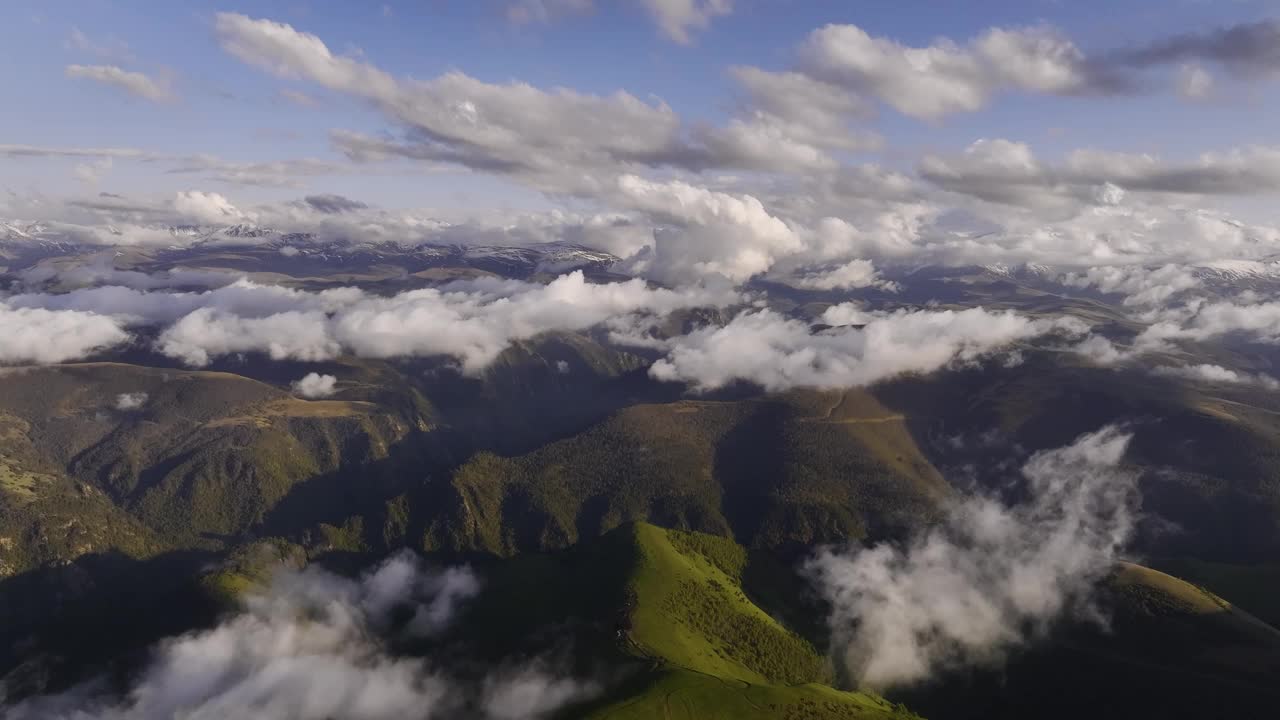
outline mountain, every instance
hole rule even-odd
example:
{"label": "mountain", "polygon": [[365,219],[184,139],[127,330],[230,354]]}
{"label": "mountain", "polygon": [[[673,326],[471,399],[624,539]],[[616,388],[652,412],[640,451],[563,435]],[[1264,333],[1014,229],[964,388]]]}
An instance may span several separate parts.
{"label": "mountain", "polygon": [[[370,267],[396,268],[396,274],[416,273],[435,268],[463,268],[510,277],[526,277],[541,273],[562,273],[577,269],[603,273],[619,259],[611,254],[569,242],[552,242],[515,246],[471,245],[358,240],[346,238],[322,239],[311,233],[282,231],[267,227],[244,223],[224,226],[160,226],[150,229],[173,238],[172,244],[156,246],[128,246],[137,267],[117,269],[143,269],[178,266],[253,272],[314,272],[331,273],[339,269]],[[47,258],[88,255],[114,249],[39,223],[0,220],[0,259],[9,261],[9,272],[29,268]]]}

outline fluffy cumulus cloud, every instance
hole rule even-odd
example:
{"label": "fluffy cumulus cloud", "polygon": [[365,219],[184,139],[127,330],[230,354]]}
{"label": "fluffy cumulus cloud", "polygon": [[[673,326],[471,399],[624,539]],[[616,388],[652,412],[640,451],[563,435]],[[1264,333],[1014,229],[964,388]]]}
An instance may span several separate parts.
{"label": "fluffy cumulus cloud", "polygon": [[[979,307],[961,311],[904,311],[862,316],[863,326],[846,325],[814,333],[806,323],[784,317],[771,310],[744,312],[722,327],[707,327],[673,339],[666,356],[651,367],[650,375],[662,381],[684,381],[701,390],[714,390],[736,381],[748,381],[774,391],[796,387],[842,388],[866,385],[905,373],[928,373],[955,363],[972,362],[1008,348],[1011,344],[1052,333],[1082,334],[1087,328],[1076,319],[1032,319],[1010,312],[989,312]],[[842,311],[839,319],[850,320]]]}
{"label": "fluffy cumulus cloud", "polygon": [[245,317],[208,308],[202,308],[186,315],[164,331],[157,341],[157,350],[192,366],[207,366],[214,358],[227,355],[256,352],[266,353],[273,360],[321,361],[335,357],[342,347],[331,335],[327,318],[323,313],[289,311],[262,317]]}
{"label": "fluffy cumulus cloud", "polygon": [[1230,334],[1237,334],[1254,341],[1271,344],[1280,343],[1280,302],[1263,302],[1240,304],[1230,301],[1206,302],[1200,300],[1162,313],[1160,318],[1145,329],[1135,340],[1135,346],[1151,348],[1163,348],[1172,340],[1204,341]]}
{"label": "fluffy cumulus cloud", "polygon": [[[260,718],[264,720],[395,720],[401,718],[467,718],[477,720],[542,717],[596,692],[595,685],[552,672],[549,664],[534,662],[497,668],[479,678],[459,678],[427,658],[396,654],[390,647],[404,638],[439,631],[452,621],[460,604],[480,591],[479,580],[466,567],[434,572],[407,551],[392,557],[359,579],[350,579],[313,569],[279,572],[267,589],[248,595],[242,610],[216,626],[166,640],[156,647],[149,662],[122,698],[94,693],[92,687],[79,688],[58,696],[38,697],[9,708],[5,717],[19,720],[136,720],[140,718]],[[512,714],[520,701],[526,703],[520,715]]]}
{"label": "fluffy cumulus cloud", "polygon": [[76,65],[68,65],[65,71],[68,78],[85,79],[121,89],[135,96],[154,102],[162,102],[170,100],[172,96],[166,84],[140,72],[128,71],[113,65]]}
{"label": "fluffy cumulus cloud", "polygon": [[194,191],[179,192],[174,201],[174,207],[176,211],[184,215],[194,218],[203,223],[215,224],[228,224],[238,222],[246,218],[226,197],[218,193]]}
{"label": "fluffy cumulus cloud", "polygon": [[0,364],[39,364],[58,363],[85,358],[93,354],[122,344],[129,340],[130,335],[116,318],[94,312],[21,307],[12,307],[0,301],[0,348]]}
{"label": "fluffy cumulus cloud", "polygon": [[309,399],[318,399],[332,396],[335,392],[335,388],[337,380],[335,376],[327,374],[321,374],[312,372],[291,384],[295,393]]}
{"label": "fluffy cumulus cloud", "polygon": [[1061,280],[1067,286],[1081,288],[1094,288],[1103,293],[1125,294],[1124,304],[1129,305],[1147,306],[1163,304],[1176,294],[1199,287],[1202,282],[1190,269],[1171,264],[1154,268],[1147,268],[1140,266],[1126,266],[1094,267],[1082,272],[1066,274]]}
{"label": "fluffy cumulus cloud", "polygon": [[1120,465],[1130,436],[1112,426],[1084,436],[1065,448],[1036,453],[1022,468],[1028,500],[1010,507],[984,496],[958,500],[941,525],[904,544],[823,550],[806,565],[815,586],[831,604],[830,622],[834,643],[849,671],[863,686],[882,688],[918,683],[948,669],[997,663],[1009,651],[1069,613],[1094,616],[1090,601],[1093,588],[1112,568],[1134,527],[1136,496],[1134,478]]}
{"label": "fluffy cumulus cloud", "polygon": [[770,214],[758,199],[749,195],[735,195],[713,191],[679,181],[656,182],[629,175],[618,180],[618,198],[629,206],[649,213],[673,226],[655,231],[652,257],[645,268],[648,274],[665,280],[685,281],[716,273],[738,283],[766,271],[780,258],[801,251],[805,246],[798,234],[783,220]]}
{"label": "fluffy cumulus cloud", "polygon": [[834,267],[799,274],[790,282],[798,287],[820,290],[846,290],[870,287],[878,287],[891,291],[897,289],[897,284],[882,279],[871,260],[855,259]]}

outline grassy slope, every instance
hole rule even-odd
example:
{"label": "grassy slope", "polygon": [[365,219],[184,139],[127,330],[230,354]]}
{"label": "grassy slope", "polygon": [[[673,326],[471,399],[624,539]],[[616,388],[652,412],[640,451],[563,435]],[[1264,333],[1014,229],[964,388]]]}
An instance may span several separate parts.
{"label": "grassy slope", "polygon": [[1152,562],[1157,568],[1186,579],[1200,586],[1210,588],[1213,592],[1236,606],[1280,629],[1280,564],[1244,565],[1210,562],[1187,558],[1170,559]]}
{"label": "grassy slope", "polygon": [[911,717],[909,713],[871,694],[840,692],[821,683],[829,680],[829,668],[812,644],[785,627],[750,600],[742,588],[742,576],[748,561],[747,551],[729,540],[702,534],[668,531],[643,523],[618,529],[632,536],[636,551],[635,567],[627,586],[633,600],[626,650],[652,662],[655,669],[641,677],[639,691],[593,709],[586,717],[604,719],[649,718],[862,718]]}
{"label": "grassy slope", "polygon": [[[189,546],[210,535],[235,536],[254,526],[300,482],[348,464],[385,457],[389,446],[410,431],[405,422],[367,402],[297,400],[269,385],[228,373],[167,370],[112,363],[91,363],[0,372],[0,456],[4,461],[8,487],[17,487],[16,474],[62,478],[103,496],[103,502],[127,512],[173,543]],[[140,408],[126,411],[115,407],[118,395],[146,392],[146,401]]]}
{"label": "grassy slope", "polygon": [[428,535],[429,548],[477,548],[504,555],[523,550],[563,546],[635,520],[733,537],[751,546],[809,543],[900,532],[931,517],[947,486],[917,448],[901,416],[886,409],[865,392],[842,393],[796,392],[760,400],[728,401],[691,400],[628,407],[579,434],[512,458],[482,453],[457,470],[453,478],[455,509]]}

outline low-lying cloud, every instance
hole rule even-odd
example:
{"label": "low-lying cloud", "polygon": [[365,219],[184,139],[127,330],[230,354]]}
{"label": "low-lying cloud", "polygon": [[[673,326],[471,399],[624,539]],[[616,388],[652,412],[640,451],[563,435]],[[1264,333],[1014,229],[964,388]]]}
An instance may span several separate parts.
{"label": "low-lying cloud", "polygon": [[949,669],[998,664],[1009,651],[1046,632],[1054,622],[1072,613],[1097,618],[1091,599],[1093,588],[1111,569],[1134,527],[1137,498],[1134,477],[1120,466],[1131,435],[1111,426],[1081,437],[1069,446],[1035,454],[1022,467],[1028,499],[1011,507],[986,496],[957,501],[941,525],[902,545],[883,544],[871,548],[825,549],[808,562],[807,573],[831,606],[830,624],[836,653],[858,684],[878,689],[917,683]]}
{"label": "low-lying cloud", "polygon": [[[814,332],[808,324],[768,310],[741,313],[725,326],[699,329],[670,341],[667,355],[652,366],[649,375],[661,381],[685,381],[698,390],[713,390],[737,381],[749,381],[772,391],[798,387],[839,388],[867,385],[905,373],[928,373],[955,363],[973,362],[1006,349],[1012,344],[1053,333],[1076,336],[1087,332],[1087,326],[1075,318],[1033,319],[1011,312],[973,308],[960,311],[906,310],[877,314],[855,313],[865,326],[842,326]],[[833,319],[848,321],[851,315],[843,305],[830,310]]]}
{"label": "low-lying cloud", "polygon": [[131,337],[119,321],[109,316],[88,311],[66,310],[62,311],[27,307],[12,307],[0,301],[0,337],[5,338],[0,344],[0,364],[13,364],[30,363],[41,364],[58,363],[81,358],[123,344]]}
{"label": "low-lying cloud", "polygon": [[322,374],[311,372],[292,384],[292,388],[295,393],[305,398],[316,399],[332,396],[335,391],[336,377],[328,374]]}
{"label": "low-lying cloud", "polygon": [[[56,696],[36,697],[6,709],[8,720],[156,720],[181,717],[196,720],[255,718],[259,720],[390,720],[448,718],[483,720],[539,718],[598,691],[595,685],[554,672],[549,664],[536,661],[498,668],[480,678],[463,679],[427,658],[395,654],[389,646],[396,637],[431,634],[451,623],[461,602],[480,592],[480,582],[467,567],[431,571],[413,554],[404,550],[357,580],[314,569],[280,571],[266,590],[247,596],[242,611],[211,628],[164,640],[122,698],[99,694],[90,685]],[[396,621],[411,610],[407,624]]]}

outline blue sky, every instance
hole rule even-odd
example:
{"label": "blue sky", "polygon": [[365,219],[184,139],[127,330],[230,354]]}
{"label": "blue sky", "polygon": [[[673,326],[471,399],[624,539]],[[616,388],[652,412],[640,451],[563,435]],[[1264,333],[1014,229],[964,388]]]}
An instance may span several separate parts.
{"label": "blue sky", "polygon": [[[638,1],[596,2],[591,12],[564,12],[543,22],[514,23],[508,18],[509,1],[432,0],[381,4],[282,1],[157,3],[98,0],[38,2],[9,1],[0,12],[0,44],[12,61],[0,66],[0,91],[11,111],[0,114],[0,143],[49,147],[126,147],[173,155],[204,153],[240,162],[336,157],[328,133],[337,128],[376,133],[388,130],[387,119],[361,99],[262,72],[225,52],[213,29],[216,13],[233,12],[276,21],[319,37],[335,52],[355,55],[398,77],[431,78],[454,69],[492,84],[518,80],[542,88],[565,87],[595,95],[624,90],[642,99],[660,98],[689,122],[721,123],[733,113],[737,91],[727,69],[741,65],[781,70],[795,63],[796,49],[811,31],[829,23],[858,25],[871,35],[923,47],[943,36],[961,44],[993,27],[1050,26],[1088,53],[1147,43],[1164,37],[1271,18],[1277,9],[1274,2],[1137,2],[987,1],[981,2],[740,0],[681,45],[663,34]],[[1259,120],[1280,111],[1274,87],[1221,82],[1221,95],[1212,103],[1189,103],[1172,92],[1151,91],[1132,97],[1106,98],[1007,93],[977,111],[924,120],[884,111],[865,124],[885,137],[884,148],[868,157],[889,167],[909,167],[925,152],[957,152],[978,138],[997,137],[1030,143],[1040,158],[1053,158],[1078,147],[1153,154],[1175,159],[1238,146],[1276,143],[1274,124]],[[376,195],[384,205],[448,202],[543,205],[540,194],[518,183],[466,173],[370,170],[362,175],[309,179],[307,190]],[[68,172],[74,160],[0,159],[0,183],[11,189],[57,194],[78,189]],[[167,83],[174,98],[157,104],[85,79],[68,78],[65,68],[71,64],[117,66]],[[166,192],[195,177],[164,175],[150,165],[116,161],[99,183],[110,192]],[[209,188],[243,200],[276,200],[298,195],[298,189],[219,185]],[[282,98],[285,88],[306,92],[317,106],[303,107]]]}

